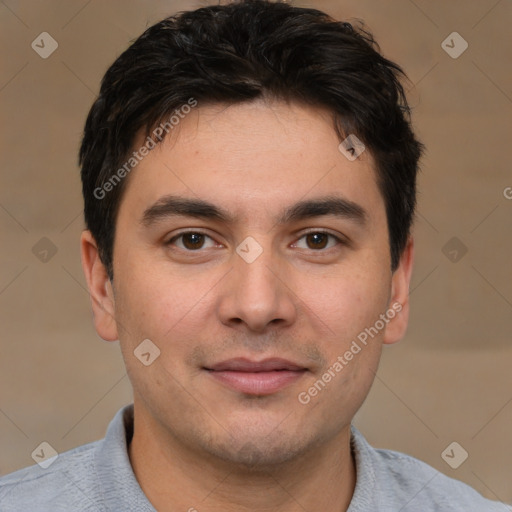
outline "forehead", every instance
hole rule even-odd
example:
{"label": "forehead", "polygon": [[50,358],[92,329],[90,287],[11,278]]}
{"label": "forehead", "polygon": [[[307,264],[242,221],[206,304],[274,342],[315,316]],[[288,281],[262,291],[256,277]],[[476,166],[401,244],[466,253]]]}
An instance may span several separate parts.
{"label": "forehead", "polygon": [[[130,214],[142,215],[148,206],[168,194],[200,198],[221,206],[242,221],[252,217],[273,216],[287,204],[312,197],[331,195],[336,192],[352,202],[363,203],[371,215],[381,215],[384,210],[383,200],[378,189],[373,159],[369,151],[364,151],[356,160],[349,160],[339,149],[340,142],[334,128],[332,117],[328,111],[293,103],[275,102],[270,104],[262,100],[231,105],[218,105],[198,106],[180,119],[168,136],[139,163],[130,175],[119,212],[129,208]],[[135,146],[142,145],[144,139],[140,136]]]}

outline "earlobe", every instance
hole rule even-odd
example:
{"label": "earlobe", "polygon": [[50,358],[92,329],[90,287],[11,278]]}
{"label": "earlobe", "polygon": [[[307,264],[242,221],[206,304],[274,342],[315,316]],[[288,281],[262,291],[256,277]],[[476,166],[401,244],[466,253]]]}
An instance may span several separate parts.
{"label": "earlobe", "polygon": [[81,257],[82,265],[90,294],[95,328],[101,338],[107,341],[116,341],[118,338],[117,326],[115,318],[115,305],[112,287],[105,267],[100,258],[96,242],[90,231],[86,230],[81,234]]}
{"label": "earlobe", "polygon": [[414,241],[411,235],[402,254],[400,262],[392,277],[391,296],[388,311],[392,310],[396,313],[390,320],[386,327],[383,343],[388,344],[392,344],[401,340],[406,333],[409,316],[409,289],[412,272],[414,257]]}

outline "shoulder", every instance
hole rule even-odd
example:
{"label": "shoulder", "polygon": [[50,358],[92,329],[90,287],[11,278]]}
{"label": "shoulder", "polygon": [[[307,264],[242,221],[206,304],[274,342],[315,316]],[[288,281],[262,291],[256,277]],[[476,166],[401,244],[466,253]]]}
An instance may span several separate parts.
{"label": "shoulder", "polygon": [[379,449],[375,451],[381,460],[382,469],[386,469],[393,479],[396,488],[403,499],[407,499],[407,510],[420,510],[479,512],[511,512],[512,508],[502,503],[486,499],[474,489],[461,481],[449,477],[420,460],[413,457],[396,451]]}
{"label": "shoulder", "polygon": [[512,507],[499,502],[486,499],[474,489],[462,482],[447,476],[420,460],[406,454],[391,450],[377,449],[370,446],[359,431],[353,427],[353,441],[356,452],[356,463],[365,475],[364,482],[369,486],[379,505],[379,510],[385,511],[400,510],[404,512],[411,512],[420,510],[424,512],[512,512]]}
{"label": "shoulder", "polygon": [[39,464],[10,474],[0,479],[0,512],[105,512],[109,510],[136,510],[140,512],[156,512],[137,482],[130,463],[128,451],[128,444],[133,432],[133,404],[129,404],[119,410],[108,426],[106,436],[101,440],[86,444],[58,455]]}
{"label": "shoulder", "polygon": [[58,455],[56,459],[46,468],[36,465],[25,468],[0,478],[0,511],[5,512],[23,511],[40,512],[57,512],[64,511],[97,512],[105,510],[101,503],[101,488],[95,472],[94,455],[95,449],[102,441],[97,441],[73,449]]}

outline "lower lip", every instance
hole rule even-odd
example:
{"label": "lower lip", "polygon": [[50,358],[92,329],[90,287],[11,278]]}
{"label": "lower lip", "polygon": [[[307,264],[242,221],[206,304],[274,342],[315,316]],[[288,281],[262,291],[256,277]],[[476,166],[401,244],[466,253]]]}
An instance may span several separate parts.
{"label": "lower lip", "polygon": [[266,395],[274,393],[280,390],[301,378],[306,370],[295,371],[285,370],[262,372],[253,372],[255,373],[236,371],[214,371],[210,370],[209,373],[216,379],[232,388],[247,394],[262,395]]}

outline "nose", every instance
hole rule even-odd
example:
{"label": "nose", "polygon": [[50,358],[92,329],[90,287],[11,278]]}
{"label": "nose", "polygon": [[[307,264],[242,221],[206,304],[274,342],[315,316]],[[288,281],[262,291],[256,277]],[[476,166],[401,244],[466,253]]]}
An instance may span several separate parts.
{"label": "nose", "polygon": [[251,258],[245,259],[237,253],[233,254],[233,268],[222,281],[222,287],[218,307],[218,314],[222,323],[231,327],[237,327],[244,326],[248,331],[261,332],[271,329],[275,326],[287,327],[295,321],[297,313],[297,299],[288,278],[290,269],[286,267],[286,263],[271,253],[271,249],[265,249],[253,262]]}

